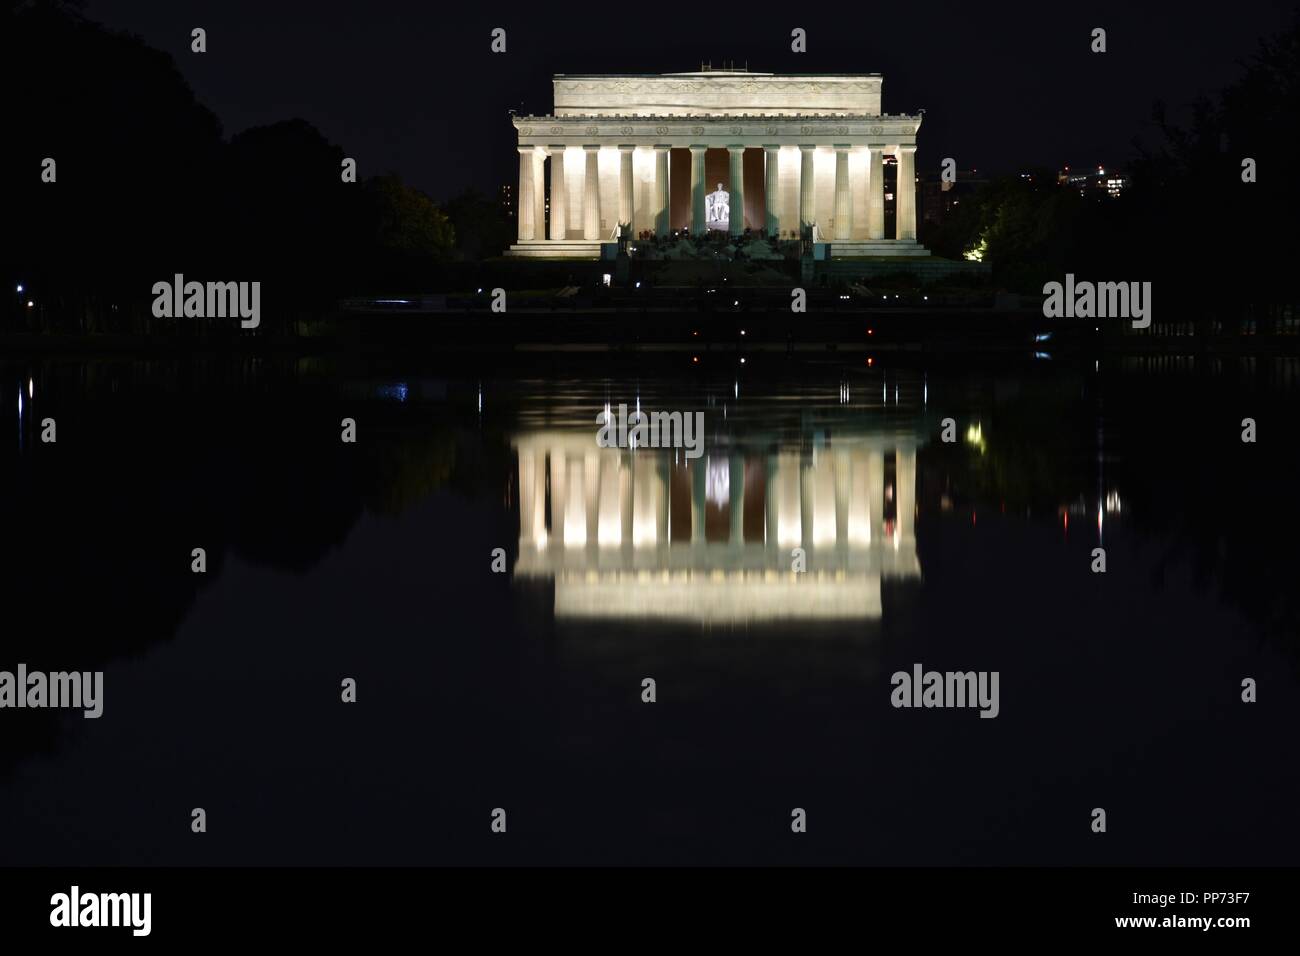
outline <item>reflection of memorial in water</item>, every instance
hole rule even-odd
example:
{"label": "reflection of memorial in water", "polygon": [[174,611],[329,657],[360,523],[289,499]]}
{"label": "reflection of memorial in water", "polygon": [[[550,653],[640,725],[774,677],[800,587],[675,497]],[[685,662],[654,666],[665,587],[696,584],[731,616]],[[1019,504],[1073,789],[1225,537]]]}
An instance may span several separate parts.
{"label": "reflection of memorial in water", "polygon": [[[924,439],[911,431],[847,431],[837,428],[832,438],[803,447],[708,443],[716,450],[692,461],[675,450],[599,448],[590,431],[539,430],[516,435],[520,537],[515,573],[519,579],[553,579],[556,618],[630,618],[732,623],[796,619],[844,620],[880,617],[882,578],[919,578],[914,528],[917,449]],[[795,548],[805,549],[806,571],[794,572]]]}

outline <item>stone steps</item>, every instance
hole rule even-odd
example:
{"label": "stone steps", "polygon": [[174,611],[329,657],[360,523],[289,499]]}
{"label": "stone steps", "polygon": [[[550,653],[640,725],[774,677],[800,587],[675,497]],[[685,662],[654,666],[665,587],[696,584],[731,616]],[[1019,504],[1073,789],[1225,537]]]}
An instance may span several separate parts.
{"label": "stone steps", "polygon": [[601,258],[601,240],[527,240],[511,245],[504,253],[505,257],[521,258],[597,260]]}
{"label": "stone steps", "polygon": [[930,251],[913,240],[896,240],[879,239],[875,240],[838,240],[830,243],[830,258],[834,259],[849,258],[900,257],[917,258],[930,256]]}

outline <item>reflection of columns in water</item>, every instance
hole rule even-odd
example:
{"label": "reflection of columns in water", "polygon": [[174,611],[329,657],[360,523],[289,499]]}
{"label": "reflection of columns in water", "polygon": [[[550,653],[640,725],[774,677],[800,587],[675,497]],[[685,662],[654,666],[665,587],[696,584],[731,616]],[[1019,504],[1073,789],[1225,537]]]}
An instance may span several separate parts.
{"label": "reflection of columns in water", "polygon": [[[634,453],[582,447],[550,438],[518,447],[520,544],[542,551],[552,544],[568,549],[633,547],[642,550],[668,545],[671,535],[671,485],[677,467],[670,455],[644,449]],[[818,445],[809,457],[794,449],[761,457],[766,473],[763,527],[766,546],[784,551],[797,546],[812,550],[865,547],[882,541],[886,508],[885,447]],[[738,547],[745,547],[746,454],[733,450],[724,458],[708,456],[686,462],[691,544],[708,543],[707,521],[710,505],[729,509],[719,540]],[[917,449],[905,443],[895,449],[893,546],[915,539]],[[717,487],[710,491],[710,461]]]}
{"label": "reflection of columns in water", "polygon": [[835,542],[842,546],[848,542],[848,510],[850,499],[850,486],[849,482],[850,466],[850,455],[846,449],[837,449],[833,451],[835,511]]}
{"label": "reflection of columns in water", "polygon": [[896,524],[895,543],[901,538],[905,540],[914,535],[916,460],[916,451],[914,447],[897,449],[895,490],[896,498]]}
{"label": "reflection of columns in water", "polygon": [[632,541],[633,529],[633,477],[631,464],[625,462],[620,465],[618,476],[618,491],[620,504],[621,532],[620,542],[625,544]]}
{"label": "reflection of columns in water", "polygon": [[884,499],[884,459],[883,452],[873,449],[868,452],[867,461],[867,487],[868,517],[872,539],[877,538],[883,534]]}
{"label": "reflection of columns in water", "polygon": [[598,518],[600,467],[600,456],[594,448],[585,453],[583,458],[585,495],[586,541],[588,545],[598,543]]}
{"label": "reflection of columns in water", "polygon": [[836,542],[836,519],[837,509],[834,455],[825,448],[821,448],[814,455],[809,475],[811,486],[811,519],[812,527],[811,540],[814,547],[834,546]]}
{"label": "reflection of columns in water", "polygon": [[784,452],[777,455],[775,481],[776,489],[776,524],[775,535],[778,546],[782,548],[793,548],[802,544],[802,512],[800,496],[800,456],[798,452]]}
{"label": "reflection of columns in water", "polygon": [[564,517],[567,500],[567,472],[565,452],[561,448],[551,447],[549,454],[550,500],[551,508],[550,533],[558,543],[564,543]]}
{"label": "reflection of columns in water", "polygon": [[587,540],[586,499],[585,482],[585,461],[576,456],[567,459],[567,494],[565,508],[564,531],[564,543],[566,547],[585,547]]}
{"label": "reflection of columns in water", "polygon": [[856,450],[852,453],[849,463],[848,488],[848,519],[847,542],[853,546],[866,546],[873,540],[872,520],[876,510],[870,497],[869,462],[870,453]]}
{"label": "reflection of columns in water", "polygon": [[800,530],[800,544],[806,550],[812,547],[813,527],[813,503],[814,489],[812,477],[813,465],[811,460],[804,462],[801,458],[798,469],[799,491]]}
{"label": "reflection of columns in water", "polygon": [[602,458],[600,470],[598,536],[598,542],[601,548],[620,546],[622,539],[622,532],[620,502],[619,456],[615,453],[606,453]]}
{"label": "reflection of columns in water", "polygon": [[764,544],[770,548],[777,544],[778,536],[778,512],[777,459],[775,455],[769,454],[764,456],[765,479],[764,486],[765,491],[764,536]]}
{"label": "reflection of columns in water", "polygon": [[743,544],[743,526],[745,481],[744,458],[741,454],[732,453],[729,457],[729,506],[730,528],[729,541],[734,544]]}
{"label": "reflection of columns in water", "polygon": [[656,458],[656,472],[661,492],[657,517],[656,541],[661,544],[668,544],[670,535],[671,466],[669,456],[659,454]]}
{"label": "reflection of columns in water", "polygon": [[660,511],[663,494],[657,457],[646,453],[633,454],[632,479],[633,513],[632,542],[634,547],[653,546],[657,541]]}
{"label": "reflection of columns in water", "polygon": [[691,502],[691,540],[692,544],[705,542],[705,516],[706,502],[707,458],[700,457],[693,460],[688,467],[690,476],[692,493]]}
{"label": "reflection of columns in water", "polygon": [[544,546],[546,537],[545,522],[545,478],[544,455],[532,449],[520,448],[519,455],[520,532],[521,544]]}

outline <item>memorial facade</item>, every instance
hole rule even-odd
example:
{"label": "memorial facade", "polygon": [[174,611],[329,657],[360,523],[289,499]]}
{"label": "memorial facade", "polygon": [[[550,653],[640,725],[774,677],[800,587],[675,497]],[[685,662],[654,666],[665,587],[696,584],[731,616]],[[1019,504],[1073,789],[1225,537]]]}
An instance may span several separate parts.
{"label": "memorial facade", "polygon": [[[925,255],[916,241],[915,150],[921,115],[882,114],[880,74],[777,74],[707,70],[695,73],[652,75],[558,75],[553,78],[554,108],[550,116],[514,116],[519,155],[518,240],[508,255],[597,258],[600,243],[616,241],[618,224],[630,224],[631,237],[686,229],[697,236],[719,226],[723,209],[728,233],[792,237],[813,226],[817,241],[830,243],[835,255]],[[886,236],[886,156],[898,166],[893,235]]]}

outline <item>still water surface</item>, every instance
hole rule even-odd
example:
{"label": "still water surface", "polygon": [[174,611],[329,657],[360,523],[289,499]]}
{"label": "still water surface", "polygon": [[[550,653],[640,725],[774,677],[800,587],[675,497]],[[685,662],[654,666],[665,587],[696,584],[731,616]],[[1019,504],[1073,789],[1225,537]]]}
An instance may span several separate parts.
{"label": "still water surface", "polygon": [[[1297,643],[1297,368],[1294,361],[1160,359],[853,364],[752,357],[745,366],[673,356],[643,362],[541,358],[529,363],[284,358],[194,363],[121,359],[0,361],[0,669],[104,670],[104,716],[0,710],[0,864],[708,863],[1295,863],[1300,860]],[[704,411],[704,452],[597,447],[597,414],[622,403],[648,411]],[[999,711],[891,708],[890,675],[914,668],[999,672]],[[189,832],[193,807],[207,810],[208,834]],[[507,810],[508,834],[489,832],[494,807]],[[1108,833],[1090,832],[1092,808],[1107,809]],[[794,807],[808,811],[808,833],[789,832]],[[207,549],[208,573],[190,573],[193,548]],[[340,442],[342,418],[357,420],[357,444]],[[357,704],[339,701],[344,677],[357,680]],[[1258,703],[1240,701],[1244,677],[1258,681]],[[1242,418],[1256,419],[1259,441],[1240,441]],[[40,442],[45,417],[57,420],[57,444]],[[807,552],[807,573],[790,573],[795,547]],[[656,681],[657,702],[642,703],[643,679]],[[492,573],[495,548],[505,549],[507,572]],[[1105,547],[1106,573],[1092,572],[1096,547]]]}

